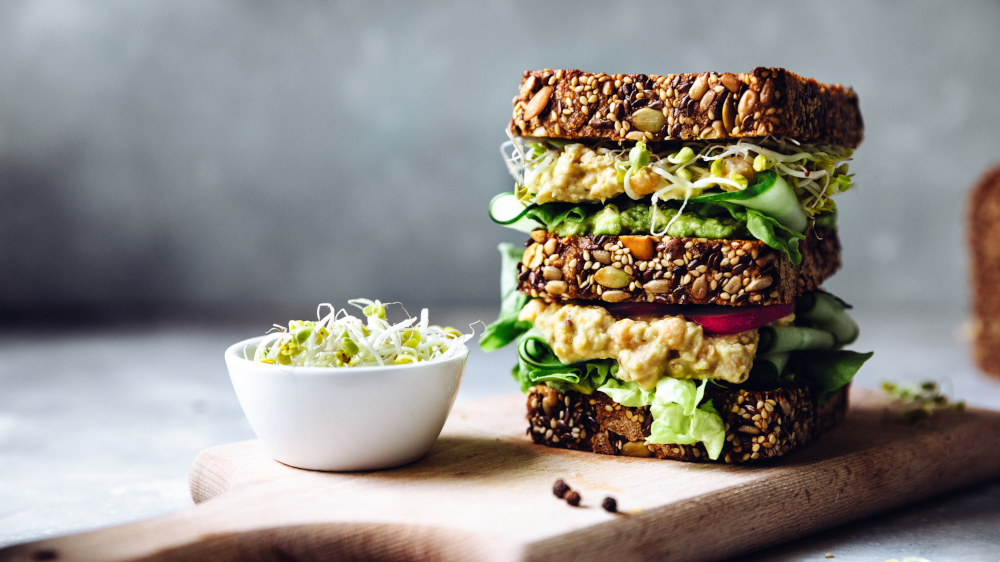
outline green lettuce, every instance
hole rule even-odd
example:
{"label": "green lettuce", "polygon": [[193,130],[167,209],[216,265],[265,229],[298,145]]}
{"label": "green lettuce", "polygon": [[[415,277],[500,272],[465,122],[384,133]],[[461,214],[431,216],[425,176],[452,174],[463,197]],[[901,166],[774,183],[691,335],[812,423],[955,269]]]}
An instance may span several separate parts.
{"label": "green lettuce", "polygon": [[702,441],[711,460],[719,459],[725,440],[725,429],[722,419],[710,401],[702,403],[707,381],[697,385],[692,381],[664,377],[659,380],[653,391],[646,391],[635,383],[609,379],[597,390],[604,393],[617,402],[628,407],[649,406],[653,420],[648,441],[654,444],[694,444]]}
{"label": "green lettuce", "polygon": [[540,223],[545,226],[550,230],[560,225],[565,221],[580,222],[584,221],[590,213],[589,209],[582,205],[567,203],[552,202],[540,205],[533,205],[528,208],[524,216]]}
{"label": "green lettuce", "polygon": [[627,407],[641,407],[651,405],[655,391],[647,391],[643,389],[634,382],[624,382],[617,379],[609,379],[601,386],[597,390],[605,394],[620,404]]}
{"label": "green lettuce", "polygon": [[757,210],[724,201],[718,201],[713,203],[724,208],[735,218],[745,221],[748,231],[756,238],[771,247],[788,255],[791,262],[796,265],[802,262],[802,256],[798,246],[800,240],[804,239],[805,235],[785,227],[775,219],[764,214]]}
{"label": "green lettuce", "polygon": [[502,242],[498,247],[502,257],[501,266],[501,311],[497,320],[487,326],[479,342],[480,348],[486,351],[492,351],[503,347],[517,339],[520,335],[531,329],[533,323],[518,320],[519,313],[529,301],[530,297],[519,292],[517,288],[518,284],[518,270],[517,265],[521,260],[524,251],[511,244]]}
{"label": "green lettuce", "polygon": [[794,353],[792,371],[794,378],[809,385],[812,389],[818,403],[823,404],[839,391],[843,387],[850,382],[864,363],[873,356],[873,352],[863,353],[846,350],[808,350]]}
{"label": "green lettuce", "polygon": [[713,380],[711,384],[726,389],[768,390],[791,384],[805,384],[811,388],[817,402],[822,405],[853,379],[864,363],[873,356],[873,352],[863,353],[847,350],[800,350],[787,353],[767,354],[755,357],[753,367],[747,380],[739,385]]}
{"label": "green lettuce", "polygon": [[612,359],[583,361],[564,365],[547,344],[542,333],[536,329],[532,329],[524,335],[518,345],[518,363],[511,373],[520,385],[522,392],[526,392],[531,386],[544,383],[560,391],[573,390],[587,394],[591,394],[611,377],[617,374],[619,366],[617,361]]}

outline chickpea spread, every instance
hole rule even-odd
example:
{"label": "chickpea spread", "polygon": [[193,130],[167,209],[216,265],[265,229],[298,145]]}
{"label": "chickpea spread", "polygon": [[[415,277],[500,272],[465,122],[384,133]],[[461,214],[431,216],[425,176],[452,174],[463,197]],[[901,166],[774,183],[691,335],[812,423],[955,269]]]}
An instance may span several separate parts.
{"label": "chickpea spread", "polygon": [[618,379],[635,382],[644,389],[651,390],[662,376],[684,379],[719,379],[736,384],[745,382],[751,369],[758,342],[758,332],[754,330],[730,335],[706,336],[700,326],[679,316],[616,318],[601,306],[580,306],[569,304],[548,304],[536,299],[522,309],[519,319],[532,322],[545,336],[547,342],[561,362],[566,363],[597,359],[617,359],[619,363]]}
{"label": "chickpea spread", "polygon": [[[526,186],[529,192],[536,194],[535,202],[539,204],[556,201],[563,202],[577,202],[609,199],[624,193],[624,185],[618,182],[614,156],[605,149],[596,151],[581,144],[569,144],[564,147],[555,166],[537,176]],[[630,187],[636,195],[649,195],[666,185],[665,180],[645,167],[630,177]]]}

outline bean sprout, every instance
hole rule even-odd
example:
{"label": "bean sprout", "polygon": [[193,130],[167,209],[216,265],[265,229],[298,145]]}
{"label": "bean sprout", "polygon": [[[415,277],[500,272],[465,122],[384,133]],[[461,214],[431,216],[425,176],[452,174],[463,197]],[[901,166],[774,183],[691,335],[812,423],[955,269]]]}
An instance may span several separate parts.
{"label": "bean sprout", "polygon": [[[709,168],[717,160],[734,157],[752,159],[762,157],[762,167],[754,166],[756,172],[771,168],[792,185],[804,210],[811,216],[836,208],[830,196],[850,188],[852,175],[847,173],[846,164],[851,160],[852,150],[836,146],[801,144],[793,139],[765,137],[756,144],[742,140],[729,144],[714,142],[689,142],[680,147],[650,154],[649,165],[652,171],[665,179],[668,185],[656,191],[652,198],[654,208],[658,200],[682,199],[698,196],[704,189],[719,188],[726,190],[742,189],[746,187],[729,178],[713,175]],[[565,144],[548,139],[526,139],[514,136],[507,130],[510,140],[501,146],[508,170],[524,191],[524,201],[528,202],[540,190],[545,174],[555,169]],[[629,166],[628,148],[609,149],[601,142],[591,148],[601,155],[610,155],[616,169]],[[625,194],[634,200],[643,198],[633,190],[631,172],[619,178]],[[531,149],[526,151],[522,142],[527,142]]]}
{"label": "bean sprout", "polygon": [[[420,318],[411,317],[392,325],[386,320],[385,305],[378,300],[354,299],[347,302],[362,310],[365,321],[350,315],[346,309],[336,310],[329,302],[317,306],[317,321],[290,321],[288,326],[274,325],[272,337],[264,340],[255,349],[245,348],[244,356],[261,363],[314,367],[339,367],[400,365],[454,356],[474,334],[463,334],[454,328],[429,325],[427,308],[421,311]],[[330,312],[323,316],[324,307]]]}

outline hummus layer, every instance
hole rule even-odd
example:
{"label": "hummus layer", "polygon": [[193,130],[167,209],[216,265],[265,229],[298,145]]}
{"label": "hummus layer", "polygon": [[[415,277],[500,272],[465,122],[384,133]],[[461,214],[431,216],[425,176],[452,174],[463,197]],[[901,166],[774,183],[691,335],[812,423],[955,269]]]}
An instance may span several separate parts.
{"label": "hummus layer", "polygon": [[[556,201],[577,203],[583,201],[602,201],[625,193],[624,185],[617,182],[617,172],[614,167],[616,160],[611,153],[603,150],[599,152],[580,144],[569,144],[564,147],[554,167],[536,176],[526,187],[529,193],[535,194],[535,202],[540,204]],[[630,188],[637,196],[649,195],[667,185],[664,179],[651,171],[649,167],[645,167],[629,178]]]}
{"label": "hummus layer", "polygon": [[751,369],[759,338],[757,330],[729,335],[707,336],[699,325],[674,316],[625,318],[618,320],[602,307],[565,304],[548,304],[536,299],[522,309],[519,319],[532,322],[542,333],[555,354],[563,363],[600,359],[616,359],[619,363],[618,379],[633,381],[646,390],[652,389],[663,376],[681,379],[717,379],[737,384],[745,382]]}

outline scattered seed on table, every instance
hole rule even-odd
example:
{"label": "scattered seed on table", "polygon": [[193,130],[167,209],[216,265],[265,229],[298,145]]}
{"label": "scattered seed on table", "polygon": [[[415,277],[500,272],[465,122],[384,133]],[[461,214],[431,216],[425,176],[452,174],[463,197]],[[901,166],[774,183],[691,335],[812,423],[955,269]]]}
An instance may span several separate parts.
{"label": "scattered seed on table", "polygon": [[572,489],[561,479],[557,479],[553,486],[553,492],[555,496],[561,499],[565,497],[566,493]]}
{"label": "scattered seed on table", "polygon": [[612,497],[606,497],[602,503],[602,508],[611,513],[617,513],[617,504],[616,500]]}
{"label": "scattered seed on table", "polygon": [[570,505],[575,507],[579,506],[581,499],[580,493],[570,490],[572,491],[567,492],[565,498],[566,502]]}

